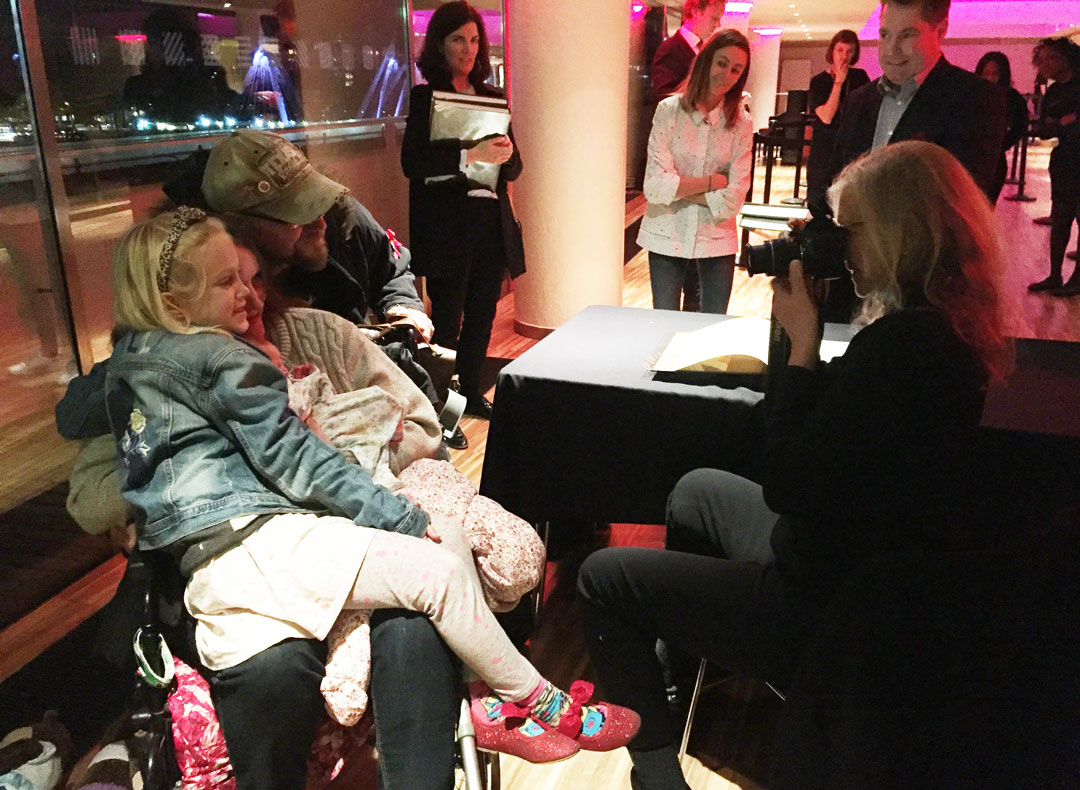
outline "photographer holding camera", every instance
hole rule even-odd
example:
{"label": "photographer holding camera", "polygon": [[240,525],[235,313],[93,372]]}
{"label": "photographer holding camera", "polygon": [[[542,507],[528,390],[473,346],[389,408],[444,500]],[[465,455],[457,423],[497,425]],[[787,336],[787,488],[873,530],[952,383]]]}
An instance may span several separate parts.
{"label": "photographer holding camera", "polygon": [[846,265],[864,302],[862,318],[865,325],[842,356],[827,364],[819,363],[820,324],[809,278],[798,260],[774,284],[774,314],[791,338],[791,356],[767,405],[762,479],[755,482],[718,469],[698,469],[680,479],[667,503],[668,549],[610,548],[591,555],[582,566],[578,584],[589,649],[600,680],[612,700],[641,712],[642,727],[631,747],[633,788],[684,788],[656,644],[658,637],[675,649],[785,686],[833,594],[856,566],[883,553],[908,550],[952,550],[982,547],[990,538],[978,529],[974,449],[987,382],[1007,371],[1012,355],[999,320],[996,273],[1001,263],[1000,243],[989,203],[965,168],[946,150],[926,142],[902,142],[873,151],[846,168],[828,192],[837,223],[847,231]]}

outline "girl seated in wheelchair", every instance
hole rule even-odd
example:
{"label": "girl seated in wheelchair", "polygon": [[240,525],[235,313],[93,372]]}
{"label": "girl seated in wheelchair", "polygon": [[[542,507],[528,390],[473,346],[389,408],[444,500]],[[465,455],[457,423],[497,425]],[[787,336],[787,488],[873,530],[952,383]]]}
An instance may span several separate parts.
{"label": "girl seated in wheelchair", "polygon": [[[533,735],[522,756],[539,761],[569,756],[579,749],[610,750],[627,744],[637,732],[639,719],[631,710],[604,703],[588,704],[588,684],[575,684],[568,694],[547,681],[513,646],[486,605],[468,545],[457,526],[380,487],[307,428],[288,407],[287,380],[262,352],[234,337],[247,330],[246,288],[239,276],[236,248],[221,224],[196,209],[182,207],[133,226],[119,242],[114,260],[115,326],[107,383],[108,413],[119,445],[121,490],[136,512],[139,548],[170,554],[187,581],[184,602],[196,622],[196,642],[202,662],[212,671],[234,666],[286,638],[324,638],[343,609],[407,608],[427,615],[448,646],[493,690],[476,689],[473,715],[487,725],[497,723],[518,740]],[[513,730],[522,717],[528,726]]]}

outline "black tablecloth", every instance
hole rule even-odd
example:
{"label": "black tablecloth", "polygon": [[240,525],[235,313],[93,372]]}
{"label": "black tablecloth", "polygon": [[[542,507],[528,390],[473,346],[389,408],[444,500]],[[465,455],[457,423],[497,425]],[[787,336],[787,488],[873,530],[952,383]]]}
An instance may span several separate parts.
{"label": "black tablecloth", "polygon": [[614,522],[662,523],[666,498],[681,475],[698,467],[718,466],[750,475],[757,421],[750,416],[762,395],[748,389],[659,382],[648,368],[676,331],[691,331],[724,320],[726,316],[601,306],[590,306],[502,370],[498,380],[480,491],[524,518],[534,522],[567,518]]}

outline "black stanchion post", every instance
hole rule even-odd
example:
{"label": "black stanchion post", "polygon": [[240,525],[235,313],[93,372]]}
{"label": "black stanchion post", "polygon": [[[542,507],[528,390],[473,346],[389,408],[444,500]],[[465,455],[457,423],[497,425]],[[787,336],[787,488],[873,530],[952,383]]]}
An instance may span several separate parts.
{"label": "black stanchion post", "polygon": [[1018,187],[1017,193],[1005,199],[1016,202],[1031,202],[1036,199],[1032,196],[1026,195],[1024,191],[1026,179],[1026,161],[1028,142],[1028,129],[1025,128],[1025,132],[1020,142],[1020,157]]}
{"label": "black stanchion post", "polygon": [[765,143],[766,155],[766,164],[764,185],[763,192],[763,202],[767,204],[770,200],[771,191],[772,173],[774,163],[776,147],[775,143],[770,140]]}
{"label": "black stanchion post", "polygon": [[797,151],[795,167],[795,175],[793,193],[793,199],[801,204],[800,193],[800,184],[804,160],[804,152],[806,145],[806,140],[805,138],[807,125],[809,121],[807,115],[803,114],[799,128],[798,146]]}
{"label": "black stanchion post", "polygon": [[1019,183],[1017,175],[1018,170],[1021,142],[1019,139],[1014,145],[1011,152],[1011,164],[1008,176],[1004,183],[1008,185],[1015,185]]}

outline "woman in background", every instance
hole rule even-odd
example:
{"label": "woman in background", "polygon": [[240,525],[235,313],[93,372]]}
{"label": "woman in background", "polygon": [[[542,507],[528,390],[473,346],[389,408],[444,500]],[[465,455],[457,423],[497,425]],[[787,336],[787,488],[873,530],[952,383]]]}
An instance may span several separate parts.
{"label": "woman in background", "polygon": [[1071,297],[1080,295],[1080,273],[1075,269],[1068,282],[1063,282],[1062,272],[1065,253],[1074,220],[1080,221],[1080,126],[1077,122],[1080,114],[1080,47],[1063,37],[1045,39],[1040,43],[1037,64],[1040,76],[1053,82],[1047,88],[1040,104],[1040,115],[1034,131],[1042,139],[1057,138],[1058,143],[1051,154],[1049,168],[1051,184],[1051,231],[1049,248],[1050,276],[1028,286],[1030,292],[1048,291],[1053,296]]}
{"label": "woman in background", "polygon": [[871,82],[866,71],[860,68],[855,68],[860,56],[860,44],[856,33],[852,30],[844,29],[837,32],[830,41],[826,56],[827,69],[811,78],[809,91],[808,112],[812,113],[826,126],[831,125],[838,112],[850,93]]}
{"label": "woman in background", "polygon": [[1006,179],[1007,171],[1006,153],[1018,143],[1026,132],[1028,119],[1028,108],[1026,100],[1012,85],[1011,68],[1009,60],[1003,52],[991,51],[981,56],[975,71],[976,75],[1002,87],[1006,94],[1006,102],[1008,126],[991,193],[992,202],[996,202]]}
{"label": "woman in background", "polygon": [[658,103],[649,140],[644,192],[648,204],[636,243],[648,251],[654,309],[678,310],[680,294],[688,266],[695,266],[699,275],[701,312],[725,314],[731,291],[737,242],[736,216],[741,209],[749,184],[752,161],[753,130],[751,118],[742,106],[742,94],[748,75],[750,51],[746,37],[734,30],[722,30],[706,43],[692,65],[685,90]]}
{"label": "woman in background", "polygon": [[[460,0],[443,4],[432,15],[417,65],[427,84],[413,87],[401,156],[402,168],[410,183],[410,239],[414,274],[425,276],[435,330],[433,342],[457,350],[456,370],[462,394],[467,398],[466,413],[489,419],[492,407],[480,391],[480,369],[487,349],[505,270],[514,278],[525,272],[522,236],[510,203],[507,184],[521,175],[522,163],[511,133],[482,140],[430,139],[433,90],[502,98],[503,93],[484,82],[491,75],[488,41],[480,14],[469,4]],[[500,165],[495,190],[466,178],[466,167],[474,162]]]}
{"label": "woman in background", "polygon": [[828,186],[829,168],[837,125],[834,123],[849,95],[870,81],[866,71],[855,66],[860,56],[860,45],[856,32],[845,29],[837,32],[830,41],[826,54],[827,69],[814,76],[810,81],[807,110],[813,121],[809,157],[807,161],[807,183],[811,195],[823,195]]}

